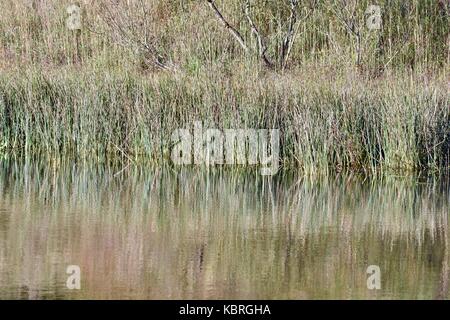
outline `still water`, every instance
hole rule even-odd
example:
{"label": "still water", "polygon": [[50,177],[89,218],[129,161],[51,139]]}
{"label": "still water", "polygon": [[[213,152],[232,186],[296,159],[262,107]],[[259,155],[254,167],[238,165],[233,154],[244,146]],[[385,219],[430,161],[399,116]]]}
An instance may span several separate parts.
{"label": "still water", "polygon": [[[202,169],[154,169],[130,167],[123,171],[112,167],[91,167],[83,165],[58,165],[3,161],[0,165],[0,299],[228,299],[389,299],[394,298],[449,299],[449,230],[450,188],[448,180],[413,177],[386,177],[374,179],[344,175],[331,178],[302,179],[295,173],[281,172],[274,178],[261,177],[256,170],[245,172],[209,171]],[[69,290],[66,285],[68,265],[79,265],[81,272],[81,290]],[[381,290],[369,290],[367,286],[368,265],[380,266]]]}

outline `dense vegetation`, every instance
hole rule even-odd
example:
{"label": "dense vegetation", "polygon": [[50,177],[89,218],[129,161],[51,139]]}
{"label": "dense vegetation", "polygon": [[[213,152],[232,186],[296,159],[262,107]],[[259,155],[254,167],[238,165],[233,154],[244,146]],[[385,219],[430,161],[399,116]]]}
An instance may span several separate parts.
{"label": "dense vegetation", "polygon": [[242,38],[248,50],[223,26],[207,0],[155,0],[81,1],[77,4],[83,9],[81,30],[68,30],[67,25],[69,1],[31,0],[2,0],[0,8],[0,153],[4,156],[18,155],[103,161],[121,160],[160,163],[168,161],[170,150],[170,134],[174,129],[190,127],[197,119],[217,128],[280,128],[282,132],[281,162],[309,173],[349,169],[375,172],[381,170],[407,171],[423,169],[448,172],[450,160],[450,96],[449,92],[450,54],[450,2],[442,0],[392,0],[376,1],[382,11],[381,29],[370,30],[366,25],[370,1],[300,1],[296,7],[294,20],[291,0],[254,0],[248,8],[245,0],[218,0],[213,2],[226,21]]}

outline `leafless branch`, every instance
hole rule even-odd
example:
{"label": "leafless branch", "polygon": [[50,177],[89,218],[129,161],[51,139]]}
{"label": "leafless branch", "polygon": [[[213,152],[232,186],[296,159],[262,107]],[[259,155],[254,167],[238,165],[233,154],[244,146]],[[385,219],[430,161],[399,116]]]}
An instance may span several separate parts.
{"label": "leafless branch", "polygon": [[301,21],[305,21],[314,11],[317,5],[317,1],[313,1],[311,8],[307,12],[305,16],[299,19],[298,15],[299,5],[299,0],[289,0],[290,4],[290,14],[287,32],[285,37],[281,48],[280,63],[281,69],[284,70],[287,66],[288,61],[294,44],[297,36]]}
{"label": "leafless branch", "polygon": [[291,11],[288,28],[285,38],[282,45],[280,61],[281,67],[283,69],[285,69],[295,38],[295,26],[297,22],[297,16],[298,0],[290,0],[290,5]]}
{"label": "leafless branch", "polygon": [[334,6],[329,6],[338,20],[347,30],[350,36],[354,37],[355,41],[356,60],[356,64],[359,68],[361,66],[362,58],[362,39],[361,30],[362,26],[357,19],[357,1],[347,1],[339,0],[334,2]]}
{"label": "leafless branch", "polygon": [[136,2],[124,4],[120,5],[120,2],[113,2],[107,1],[99,3],[101,14],[98,16],[103,23],[107,30],[106,34],[117,44],[142,54],[146,62],[161,70],[170,71],[175,71],[178,69],[176,65],[162,55],[159,46],[156,32],[152,31],[149,23],[151,15],[143,0],[136,0]]}
{"label": "leafless branch", "polygon": [[313,6],[303,18],[299,19],[298,14],[299,0],[288,0],[290,7],[290,15],[288,23],[288,29],[280,47],[276,52],[279,54],[275,63],[268,57],[267,52],[268,50],[262,35],[251,15],[251,0],[245,0],[244,5],[244,13],[252,34],[256,40],[257,44],[257,50],[253,50],[246,44],[244,39],[238,31],[229,24],[215,4],[214,0],[206,0],[218,19],[234,37],[245,51],[257,54],[266,67],[270,69],[278,68],[284,70],[286,67],[299,29],[300,21],[307,19],[310,14],[314,9],[316,5],[316,1],[313,1]]}
{"label": "leafless branch", "polygon": [[267,67],[269,68],[273,68],[273,64],[268,58],[266,54],[267,52],[267,48],[258,29],[255,24],[250,14],[250,0],[246,0],[245,7],[245,13],[247,20],[249,23],[251,30],[251,32],[254,36],[257,42],[258,46],[258,52],[259,56]]}
{"label": "leafless branch", "polygon": [[215,0],[206,0],[208,4],[213,11],[215,15],[217,18],[228,31],[238,42],[245,52],[248,52],[249,50],[248,46],[246,44],[244,39],[240,33],[226,20],[220,11],[217,7],[214,1]]}

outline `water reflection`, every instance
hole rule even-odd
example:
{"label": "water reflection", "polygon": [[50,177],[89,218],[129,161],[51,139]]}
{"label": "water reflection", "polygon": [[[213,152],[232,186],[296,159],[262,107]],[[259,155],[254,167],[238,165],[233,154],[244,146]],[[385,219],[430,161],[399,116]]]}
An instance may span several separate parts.
{"label": "water reflection", "polygon": [[[256,172],[205,171],[196,169],[165,170],[131,167],[119,174],[120,168],[79,165],[59,165],[2,161],[0,165],[0,298],[28,299],[57,298],[131,299],[208,298],[300,299],[327,298],[448,298],[449,266],[448,244],[450,187],[447,179],[383,178],[373,180],[349,176],[310,180],[297,178],[295,174],[283,172],[273,178],[263,178]],[[79,291],[66,289],[66,266],[79,265],[82,271],[82,287]],[[370,265],[379,265],[382,272],[382,290],[368,290],[366,268]]]}

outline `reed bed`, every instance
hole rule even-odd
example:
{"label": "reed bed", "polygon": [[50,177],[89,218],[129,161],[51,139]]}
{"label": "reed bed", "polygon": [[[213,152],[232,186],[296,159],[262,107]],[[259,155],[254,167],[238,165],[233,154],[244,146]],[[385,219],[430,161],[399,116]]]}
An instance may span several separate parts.
{"label": "reed bed", "polygon": [[[85,1],[78,3],[83,10],[83,27],[79,33],[66,29],[67,1],[6,1],[1,3],[0,30],[0,154],[4,156],[45,157],[52,159],[70,158],[76,161],[155,163],[170,163],[171,133],[178,128],[190,128],[194,121],[201,121],[207,126],[221,128],[278,128],[282,131],[280,161],[286,167],[295,167],[307,174],[326,173],[347,170],[372,172],[409,172],[423,170],[448,173],[450,160],[449,29],[448,13],[445,1],[380,1],[383,11],[383,27],[377,32],[364,32],[360,64],[355,66],[355,43],[332,9],[336,1],[319,1],[318,7],[299,23],[299,32],[286,70],[267,70],[253,57],[244,55],[235,42],[223,29],[202,1],[168,1],[149,0],[151,20],[148,27],[153,33],[162,55],[178,66],[177,72],[157,71],[147,63],[145,55],[117,43],[102,19],[98,18],[101,12],[94,1]],[[256,1],[254,5],[255,20],[267,38],[269,56],[276,57],[288,13],[287,8],[274,1]],[[216,2],[246,39],[252,43],[242,15],[241,1]],[[354,23],[364,24],[364,10],[370,2],[360,1],[357,6],[363,17]],[[138,14],[119,0],[131,17]]]}

